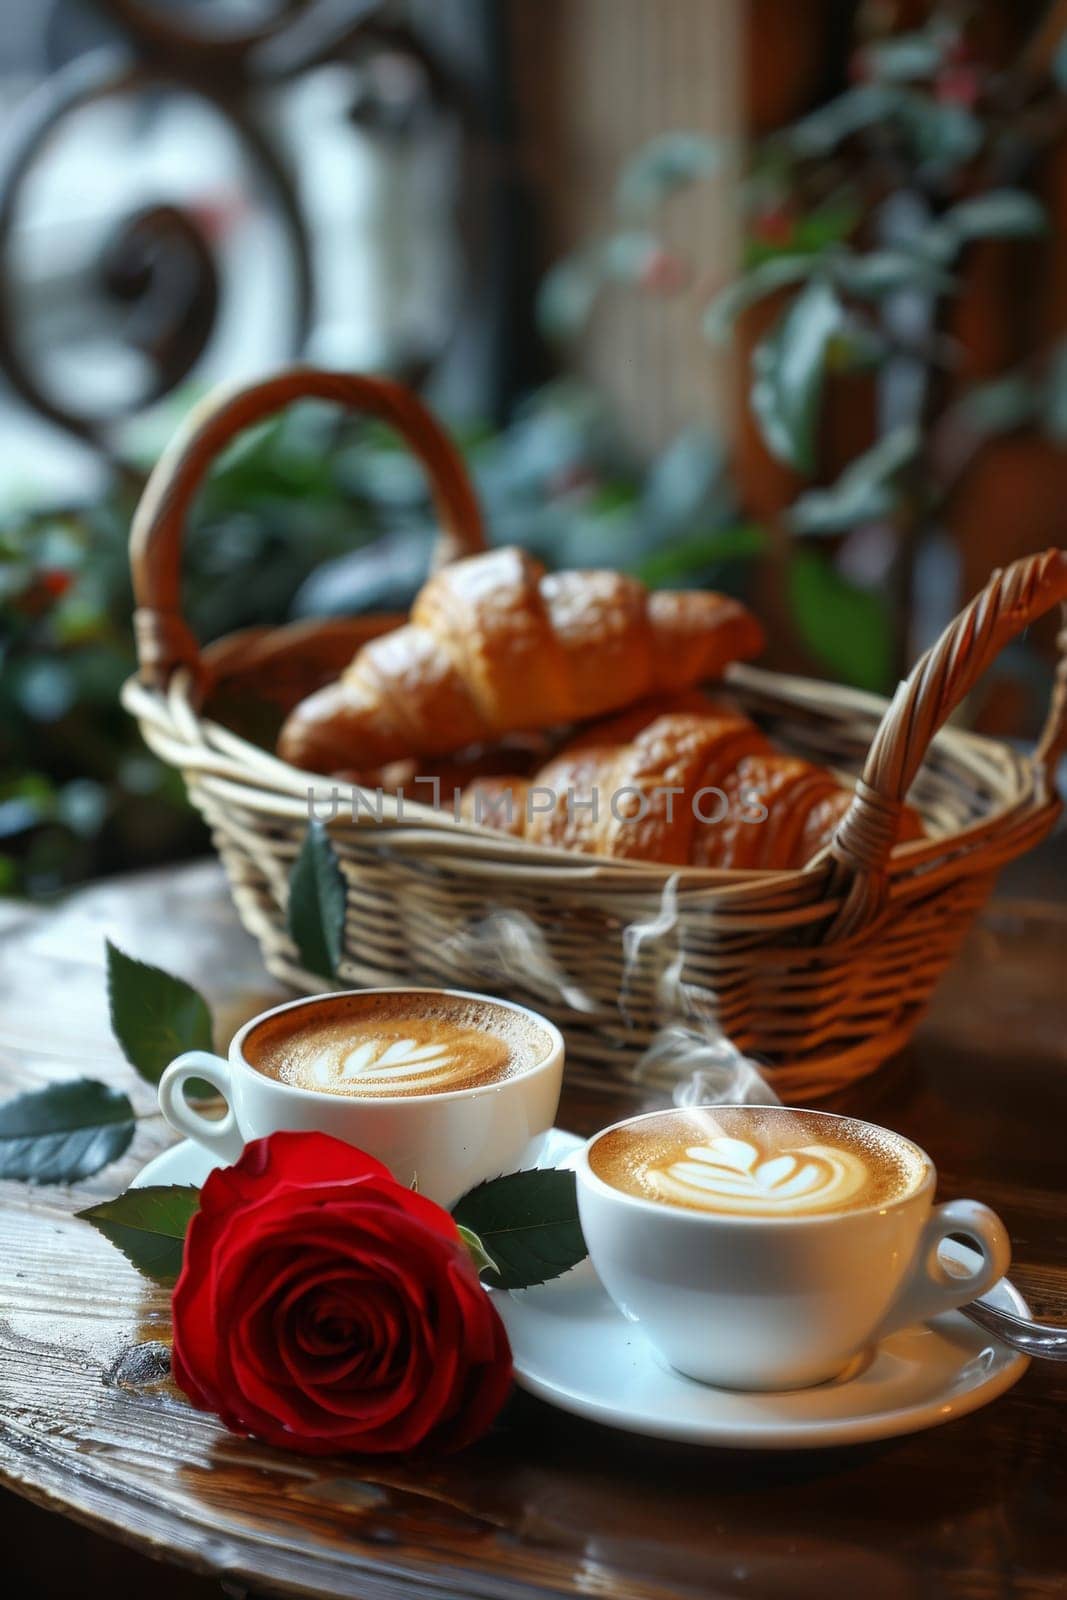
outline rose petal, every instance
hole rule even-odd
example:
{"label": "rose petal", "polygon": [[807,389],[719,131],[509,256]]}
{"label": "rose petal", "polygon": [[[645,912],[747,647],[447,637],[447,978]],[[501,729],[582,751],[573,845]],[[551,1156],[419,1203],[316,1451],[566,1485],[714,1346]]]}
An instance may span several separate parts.
{"label": "rose petal", "polygon": [[[379,1423],[384,1416],[393,1416],[409,1402],[403,1394],[397,1394],[398,1382],[395,1378],[387,1392],[376,1394],[356,1391],[350,1397],[333,1387],[320,1388],[308,1373],[302,1376],[289,1358],[290,1351],[274,1346],[267,1361],[260,1337],[249,1337],[242,1317],[227,1340],[229,1366],[235,1383],[258,1410],[270,1412],[290,1427],[303,1427],[331,1433],[336,1431],[335,1418],[341,1418],[347,1428],[357,1419],[365,1425]],[[415,1360],[419,1358],[422,1339],[422,1324],[410,1311],[406,1342],[413,1347]],[[395,1272],[393,1262],[379,1262],[379,1281]],[[308,1287],[299,1275],[287,1283],[290,1292]],[[400,1296],[397,1303],[410,1309],[410,1296],[406,1302]]]}
{"label": "rose petal", "polygon": [[374,1158],[324,1135],[280,1134],[249,1146],[235,1167],[209,1176],[187,1239],[183,1268],[174,1296],[176,1378],[196,1405],[216,1410],[228,1426],[307,1453],[406,1450],[430,1443],[453,1449],[484,1432],[503,1402],[510,1384],[510,1353],[502,1324],[461,1243],[454,1222],[442,1208],[397,1184]]}

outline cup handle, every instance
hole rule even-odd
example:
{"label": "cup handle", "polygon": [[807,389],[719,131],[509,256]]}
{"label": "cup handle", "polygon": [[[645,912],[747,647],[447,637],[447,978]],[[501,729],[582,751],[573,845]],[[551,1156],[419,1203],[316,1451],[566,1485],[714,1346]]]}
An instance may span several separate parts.
{"label": "cup handle", "polygon": [[[974,1200],[954,1200],[937,1206],[925,1224],[910,1273],[879,1331],[879,1336],[924,1321],[937,1314],[961,1306],[983,1294],[1008,1272],[1011,1256],[1009,1238],[1003,1222],[990,1208]],[[940,1254],[940,1244],[951,1235],[961,1235],[983,1258],[974,1270],[949,1266]]]}
{"label": "cup handle", "polygon": [[[195,1050],[181,1055],[166,1068],[158,1087],[159,1105],[164,1118],[174,1130],[193,1140],[228,1164],[237,1160],[245,1146],[233,1111],[230,1067],[224,1059],[207,1052]],[[185,1097],[184,1086],[192,1077],[208,1081],[227,1100],[226,1114],[220,1119],[209,1119],[194,1109]]]}

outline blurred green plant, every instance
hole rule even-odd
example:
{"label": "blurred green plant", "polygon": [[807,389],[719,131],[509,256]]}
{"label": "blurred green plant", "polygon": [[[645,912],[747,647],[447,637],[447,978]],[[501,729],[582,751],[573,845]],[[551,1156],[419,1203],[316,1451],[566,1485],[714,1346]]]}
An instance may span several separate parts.
{"label": "blurred green plant", "polygon": [[[738,152],[694,133],[670,133],[653,140],[626,165],[616,189],[616,227],[552,269],[539,297],[542,323],[558,339],[578,333],[606,289],[622,285],[655,296],[693,293],[709,339],[728,338],[748,309],[771,299],[774,320],[751,352],[751,409],[769,451],[808,480],[772,527],[745,515],[722,447],[701,428],[686,429],[647,467],[639,466],[619,439],[599,398],[567,381],[534,394],[501,433],[476,424],[457,429],[497,542],[518,542],[554,564],[622,566],[654,584],[705,584],[744,593],[758,559],[773,558],[797,635],[830,673],[867,688],[886,689],[903,661],[900,627],[919,543],[936,529],[948,494],[988,440],[1011,429],[1037,426],[1058,443],[1067,438],[1067,343],[946,400],[955,351],[941,332],[974,240],[1033,237],[1045,226],[1042,209],[1021,183],[1041,145],[1062,133],[1067,61],[1061,26],[1042,25],[1011,71],[997,71],[974,54],[960,8],[943,4],[919,32],[891,34],[887,7],[860,7],[849,89],[792,125],[761,139],[744,162],[745,247],[740,275],[709,298],[694,265],[668,245],[659,227],[666,204],[735,169]],[[103,505],[0,520],[0,892],[46,894],[87,876],[176,857],[205,842],[176,775],[148,754],[116,694],[134,664],[126,543],[132,501],[117,490]],[[425,571],[434,525],[421,472],[389,434],[309,404],[243,437],[220,462],[199,500],[184,557],[187,614],[200,638],[296,616],[404,607]],[[877,371],[879,435],[833,482],[819,482],[821,418],[829,381]]]}
{"label": "blurred green plant", "polygon": [[[1043,206],[1023,185],[1039,152],[1067,128],[1067,22],[1062,5],[1052,5],[1007,70],[978,57],[968,27],[975,9],[948,1],[917,31],[895,34],[893,6],[858,7],[847,90],[794,123],[765,136],[743,155],[744,243],[740,273],[708,298],[698,266],[668,243],[669,206],[679,192],[736,168],[741,154],[722,142],[690,133],[662,135],[636,154],[618,181],[614,227],[552,268],[542,288],[539,317],[548,335],[567,340],[584,328],[603,292],[621,284],[657,296],[693,292],[708,340],[725,341],[748,310],[770,301],[772,323],[750,350],[749,405],[768,452],[805,479],[819,479],[822,411],[829,379],[876,371],[879,434],[834,482],[802,486],[772,529],[786,605],[808,650],[839,678],[883,691],[908,662],[907,633],[918,548],[937,529],[949,496],[984,445],[996,435],[1030,425],[1061,444],[1067,437],[1067,344],[1036,355],[1019,370],[950,394],[959,352],[943,332],[953,303],[964,290],[967,249],[981,239],[1032,239],[1047,227]],[[664,555],[675,573],[684,553]],[[753,529],[752,554],[767,546]]]}
{"label": "blurred green plant", "polygon": [[[133,498],[118,490],[101,505],[0,520],[0,892],[45,896],[84,878],[179,857],[205,847],[203,827],[185,799],[181,778],[151,755],[117,698],[122,681],[135,669],[127,545]],[[196,507],[183,557],[184,603],[197,636],[206,640],[245,625],[282,622],[292,616],[405,608],[425,572],[435,525],[421,470],[385,429],[339,419],[331,409],[306,404],[244,437],[220,460]],[[475,475],[495,540],[520,542],[554,565],[603,563],[628,567],[653,581],[712,582],[736,587],[759,531],[740,524],[726,485],[722,452],[696,429],[684,434],[644,473],[628,459],[600,402],[576,384],[560,383],[532,396],[502,433],[477,424],[455,429]]]}
{"label": "blurred green plant", "polygon": [[[0,890],[42,895],[90,875],[172,858],[203,847],[203,830],[184,798],[181,779],[147,752],[136,727],[118,704],[118,689],[134,668],[127,544],[133,496],[118,489],[100,505],[29,515],[11,512],[0,527]],[[183,560],[185,606],[198,636],[208,639],[236,627],[285,619],[295,592],[314,565],[373,537],[382,524],[368,497],[347,481],[346,444],[332,416],[309,406],[245,436],[220,462],[199,501]]]}

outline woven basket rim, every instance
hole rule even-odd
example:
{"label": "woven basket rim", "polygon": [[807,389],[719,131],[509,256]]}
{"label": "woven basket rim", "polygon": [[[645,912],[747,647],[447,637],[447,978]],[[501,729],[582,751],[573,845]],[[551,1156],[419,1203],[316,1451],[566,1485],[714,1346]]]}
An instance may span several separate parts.
{"label": "woven basket rim", "polygon": [[[752,715],[770,718],[783,744],[855,777],[854,793],[825,852],[802,868],[783,872],[669,866],[548,849],[410,800],[403,817],[378,820],[377,792],[362,790],[374,807],[327,820],[346,887],[342,974],[349,983],[470,978],[470,946],[450,953],[449,940],[469,933],[495,904],[522,917],[523,960],[502,966],[506,992],[561,1022],[572,972],[594,1009],[569,1023],[571,1058],[623,1082],[635,1049],[644,1051],[664,1022],[695,1013],[775,1065],[775,1080],[790,1094],[817,1097],[865,1073],[907,1038],[999,868],[1046,834],[1060,812],[1055,771],[1067,748],[1067,550],[1055,546],[997,569],[916,662],[890,702],[862,691],[744,666],[724,675]],[[134,515],[129,541],[139,675],[121,691],[151,750],[182,775],[226,866],[237,907],[271,971],[302,988],[322,986],[316,975],[300,972],[287,918],[290,875],[309,822],[308,792],[320,783],[201,711],[222,708],[210,695],[256,679],[280,707],[341,672],[361,643],[402,619],[374,614],[251,627],[202,649],[183,606],[182,554],[190,508],[212,462],[232,439],[298,400],[313,397],[377,419],[396,432],[425,473],[440,529],[434,567],[486,549],[485,522],[465,464],[451,440],[417,396],[389,379],[299,366],[214,394],[195,407],[154,469]],[[1007,644],[1054,606],[1064,607],[1064,624],[1048,716],[1032,757],[946,724]],[[913,792],[932,828],[926,839],[893,848],[904,795],[922,774]],[[619,933],[637,923],[642,935],[629,950]]]}
{"label": "woven basket rim", "polygon": [[[691,867],[575,853],[556,846],[540,846],[407,798],[398,817],[394,799],[382,795],[382,823],[360,806],[354,821],[350,810],[355,796],[373,796],[375,791],[293,767],[269,751],[200,713],[195,702],[195,684],[190,672],[178,670],[165,691],[145,684],[135,673],[122,685],[121,702],[141,723],[143,735],[161,757],[184,771],[191,766],[217,795],[288,820],[308,815],[310,794],[335,794],[350,807],[327,821],[333,833],[385,826],[393,843],[403,839],[405,852],[423,842],[436,850],[466,854],[469,869],[482,858],[493,871],[519,871],[526,881],[540,877],[578,889],[583,882],[602,887],[615,880],[638,893],[674,881],[679,894],[713,890],[716,898],[806,885],[809,889],[827,871],[829,846],[800,869],[723,869]],[[987,780],[1000,782],[999,801],[970,825],[894,846],[888,865],[890,877],[921,870],[967,849],[980,836],[986,843],[1060,807],[1057,798],[1039,799],[1039,771],[1032,756],[989,736],[951,725],[938,730],[930,751],[947,752],[971,767],[976,758],[988,764]],[[790,703],[825,722],[859,715],[876,728],[890,701],[868,691],[806,677],[736,664],[725,674],[725,687],[774,697],[785,714]]]}

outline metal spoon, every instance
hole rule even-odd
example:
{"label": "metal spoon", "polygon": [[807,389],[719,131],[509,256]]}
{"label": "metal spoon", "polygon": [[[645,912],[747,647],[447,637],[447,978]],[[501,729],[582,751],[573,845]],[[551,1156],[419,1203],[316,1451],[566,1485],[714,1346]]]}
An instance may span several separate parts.
{"label": "metal spoon", "polygon": [[1002,1343],[1027,1355],[1054,1361],[1067,1361],[1067,1326],[1050,1325],[1024,1319],[994,1307],[981,1299],[958,1308],[961,1312],[973,1322],[992,1334]]}

